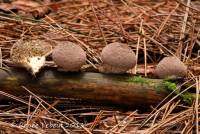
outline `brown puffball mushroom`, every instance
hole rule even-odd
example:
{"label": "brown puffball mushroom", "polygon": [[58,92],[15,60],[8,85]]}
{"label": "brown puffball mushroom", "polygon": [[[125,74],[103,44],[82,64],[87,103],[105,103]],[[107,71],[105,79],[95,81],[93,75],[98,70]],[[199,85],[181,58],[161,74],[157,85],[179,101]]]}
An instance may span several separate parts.
{"label": "brown puffball mushroom", "polygon": [[74,43],[70,42],[59,42],[59,45],[56,46],[53,51],[52,54],[53,61],[63,70],[68,72],[72,72],[79,71],[81,68],[86,62],[86,54],[84,50],[79,46]]}
{"label": "brown puffball mushroom", "polygon": [[101,53],[101,57],[103,62],[102,66],[99,69],[99,71],[103,73],[111,73],[118,74],[125,73],[130,69],[134,67],[136,63],[136,58],[135,54],[128,45],[121,43],[116,42],[114,43],[109,44],[105,47],[104,47]]}
{"label": "brown puffball mushroom", "polygon": [[172,79],[183,78],[185,75],[186,77],[187,71],[187,66],[176,57],[174,56],[169,56],[171,57],[166,57],[162,59],[156,67],[154,74],[158,77],[161,78],[168,78]]}

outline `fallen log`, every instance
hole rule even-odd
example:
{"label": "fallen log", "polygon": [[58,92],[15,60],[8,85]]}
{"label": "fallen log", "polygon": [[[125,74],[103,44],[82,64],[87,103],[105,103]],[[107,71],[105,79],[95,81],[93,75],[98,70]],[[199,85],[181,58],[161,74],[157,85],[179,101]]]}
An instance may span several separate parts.
{"label": "fallen log", "polygon": [[[35,77],[31,76],[26,70],[13,68],[9,70],[9,75],[5,75],[5,72],[0,74],[0,90],[7,93],[17,96],[26,96],[30,94],[21,87],[24,86],[32,92],[40,96],[60,97],[69,98],[76,98],[89,101],[87,102],[109,105],[130,107],[145,106],[156,105],[166,97],[169,93],[168,86],[164,85],[163,80],[158,79],[154,79],[142,78],[138,76],[128,75],[117,75],[94,73],[88,72],[80,73],[72,73],[60,72],[55,69],[45,69]],[[6,97],[0,94],[0,100]]]}

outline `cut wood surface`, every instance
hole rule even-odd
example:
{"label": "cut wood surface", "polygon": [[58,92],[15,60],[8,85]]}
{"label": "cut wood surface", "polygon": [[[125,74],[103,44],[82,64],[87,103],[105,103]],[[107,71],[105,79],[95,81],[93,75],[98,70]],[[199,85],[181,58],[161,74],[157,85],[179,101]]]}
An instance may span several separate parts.
{"label": "cut wood surface", "polygon": [[[10,75],[6,75],[1,70],[0,77],[0,90],[7,93],[17,96],[28,96],[29,94],[22,86],[26,87],[28,89],[39,96],[59,97],[70,98],[76,98],[89,101],[92,103],[97,103],[109,105],[122,106],[129,107],[140,106],[155,105],[162,101],[169,93],[169,92],[163,84],[163,80],[155,79],[150,79],[138,77],[131,75],[114,75],[97,73],[87,72],[82,73],[80,72],[76,73],[72,73],[60,72],[54,69],[45,69],[39,74],[35,77],[30,75],[26,70],[13,68],[10,71]],[[6,99],[4,95],[0,95],[0,99]]]}

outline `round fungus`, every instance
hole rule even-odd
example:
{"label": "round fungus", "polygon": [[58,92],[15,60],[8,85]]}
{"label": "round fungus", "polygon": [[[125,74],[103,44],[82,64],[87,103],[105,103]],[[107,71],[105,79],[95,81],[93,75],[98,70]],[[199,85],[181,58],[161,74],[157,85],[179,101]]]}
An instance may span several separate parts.
{"label": "round fungus", "polygon": [[166,57],[161,60],[157,66],[154,73],[157,77],[162,78],[173,78],[171,79],[181,78],[185,76],[186,76],[187,72],[187,66],[176,57],[174,56],[169,56],[171,57]]}
{"label": "round fungus", "polygon": [[135,54],[128,45],[121,43],[116,42],[114,43],[108,44],[107,46],[103,48],[101,55],[101,56],[103,63],[99,70],[100,72],[105,73],[113,73],[118,74],[125,73],[130,69],[134,67],[136,63],[136,58]]}
{"label": "round fungus", "polygon": [[47,56],[51,53],[52,49],[52,47],[50,43],[44,40],[36,39],[34,40],[20,40],[18,41],[14,44],[13,45],[10,52],[11,60],[17,65],[19,65],[27,68],[27,70],[30,70],[33,75],[34,75],[39,72],[41,68],[45,65],[46,56]]}
{"label": "round fungus", "polygon": [[79,71],[81,68],[86,62],[86,54],[84,50],[78,45],[74,44],[76,43],[68,42],[60,42],[59,45],[56,46],[53,51],[52,54],[53,61],[62,69],[65,71],[73,72],[75,71]]}

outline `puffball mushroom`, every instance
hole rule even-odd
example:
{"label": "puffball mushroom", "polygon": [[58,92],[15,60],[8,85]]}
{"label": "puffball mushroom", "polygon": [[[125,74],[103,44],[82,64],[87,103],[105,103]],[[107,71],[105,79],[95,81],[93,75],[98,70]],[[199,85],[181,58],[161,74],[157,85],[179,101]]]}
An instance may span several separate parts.
{"label": "puffball mushroom", "polygon": [[172,79],[181,78],[185,76],[186,76],[187,72],[187,66],[176,57],[174,56],[169,56],[171,57],[166,57],[161,60],[157,66],[154,73],[157,77],[162,78],[168,78]]}
{"label": "puffball mushroom", "polygon": [[55,47],[52,53],[52,57],[54,62],[60,67],[61,67],[61,69],[65,71],[72,72],[79,71],[81,68],[86,62],[86,54],[84,50],[78,45],[74,44],[76,43],[68,42],[60,42],[60,44]]}
{"label": "puffball mushroom", "polygon": [[136,64],[136,58],[135,54],[128,45],[121,43],[116,42],[114,43],[109,44],[105,47],[104,47],[101,53],[101,57],[103,62],[102,66],[99,69],[99,71],[103,73],[112,73],[117,74],[126,73],[129,69],[133,68]]}
{"label": "puffball mushroom", "polygon": [[30,70],[33,75],[34,75],[39,72],[39,71],[44,65],[46,60],[46,56],[48,56],[52,51],[52,47],[49,42],[47,42],[43,40],[35,39],[37,40],[30,40],[26,41],[20,40],[18,41],[12,46],[10,54],[11,58],[12,61],[18,65],[27,68],[27,70]]}

